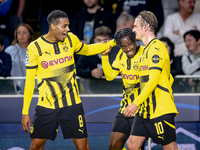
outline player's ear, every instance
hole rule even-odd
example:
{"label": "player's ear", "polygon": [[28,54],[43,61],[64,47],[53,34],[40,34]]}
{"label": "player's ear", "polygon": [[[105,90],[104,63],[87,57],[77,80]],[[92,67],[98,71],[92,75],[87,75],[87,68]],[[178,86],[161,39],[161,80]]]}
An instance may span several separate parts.
{"label": "player's ear", "polygon": [[55,29],[55,25],[53,24],[50,25],[52,30],[54,30]]}
{"label": "player's ear", "polygon": [[144,27],[145,31],[147,31],[149,27],[150,26],[146,25]]}

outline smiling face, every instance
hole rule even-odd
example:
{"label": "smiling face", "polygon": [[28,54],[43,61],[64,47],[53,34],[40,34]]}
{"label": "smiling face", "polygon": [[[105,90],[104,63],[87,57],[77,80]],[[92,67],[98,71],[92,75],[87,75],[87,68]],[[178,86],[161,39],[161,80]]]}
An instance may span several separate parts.
{"label": "smiling face", "polygon": [[198,40],[195,39],[191,34],[187,34],[185,37],[185,44],[188,50],[193,53],[196,49],[197,51],[198,46],[199,48],[200,43],[200,39]]}
{"label": "smiling face", "polygon": [[125,54],[129,57],[133,57],[135,53],[136,49],[136,44],[132,42],[128,36],[125,37],[124,37],[120,40],[121,42],[121,49],[122,49],[124,53],[127,53]]}
{"label": "smiling face", "polygon": [[58,24],[51,24],[52,29],[53,31],[54,37],[56,41],[61,41],[63,42],[65,40],[66,36],[70,30],[69,27],[69,19],[67,18],[61,18],[60,17],[59,22]]}

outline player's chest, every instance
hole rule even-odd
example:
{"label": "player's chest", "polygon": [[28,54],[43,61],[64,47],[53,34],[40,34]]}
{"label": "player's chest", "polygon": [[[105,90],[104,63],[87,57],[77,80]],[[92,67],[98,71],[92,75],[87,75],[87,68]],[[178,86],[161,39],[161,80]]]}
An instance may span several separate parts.
{"label": "player's chest", "polygon": [[129,74],[137,73],[138,71],[139,63],[139,59],[133,59],[125,57],[126,58],[121,59],[119,62],[120,67],[119,65],[120,71],[121,71],[125,73],[125,72]]}
{"label": "player's chest", "polygon": [[41,54],[38,59],[38,63],[42,65],[40,66],[56,67],[63,66],[67,66],[74,63],[74,57],[73,59],[74,50],[72,48],[65,44],[60,44],[56,43],[58,44],[53,44],[49,45],[42,49],[41,50]]}

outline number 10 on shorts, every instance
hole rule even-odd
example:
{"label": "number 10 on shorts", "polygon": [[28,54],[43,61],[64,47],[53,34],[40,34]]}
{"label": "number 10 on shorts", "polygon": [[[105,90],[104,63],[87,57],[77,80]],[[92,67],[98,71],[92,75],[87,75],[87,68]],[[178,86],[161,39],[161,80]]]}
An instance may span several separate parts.
{"label": "number 10 on shorts", "polygon": [[164,133],[164,131],[163,127],[162,122],[157,122],[159,123],[155,123],[154,125],[156,128],[157,134],[159,135]]}

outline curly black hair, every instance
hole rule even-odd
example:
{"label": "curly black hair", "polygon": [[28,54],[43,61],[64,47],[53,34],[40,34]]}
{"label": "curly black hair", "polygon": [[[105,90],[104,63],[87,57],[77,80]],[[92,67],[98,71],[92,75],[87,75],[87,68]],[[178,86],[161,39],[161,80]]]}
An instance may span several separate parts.
{"label": "curly black hair", "polygon": [[131,41],[131,42],[135,43],[136,41],[136,36],[134,32],[129,28],[124,28],[120,30],[116,33],[116,34],[114,38],[116,42],[117,46],[121,48],[121,39],[125,37],[129,37]]}

